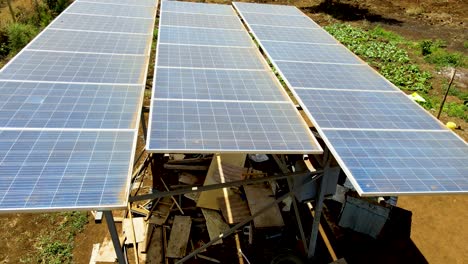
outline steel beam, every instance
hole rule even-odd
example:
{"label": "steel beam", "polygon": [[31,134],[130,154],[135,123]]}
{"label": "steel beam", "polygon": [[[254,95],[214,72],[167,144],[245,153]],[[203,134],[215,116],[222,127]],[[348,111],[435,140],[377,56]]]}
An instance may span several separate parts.
{"label": "steel beam", "polygon": [[123,253],[118,234],[112,213],[112,211],[103,211],[111,237],[117,258],[119,264],[126,264],[126,259]]}

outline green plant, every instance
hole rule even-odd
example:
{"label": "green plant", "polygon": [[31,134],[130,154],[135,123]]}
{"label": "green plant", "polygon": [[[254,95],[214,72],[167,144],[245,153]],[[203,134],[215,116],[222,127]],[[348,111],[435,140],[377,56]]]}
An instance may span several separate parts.
{"label": "green plant", "polygon": [[7,27],[8,47],[10,51],[16,53],[21,49],[34,38],[37,33],[37,29],[33,26],[29,24],[11,23]]}
{"label": "green plant", "polygon": [[446,102],[444,105],[443,111],[447,113],[447,115],[451,117],[455,117],[463,119],[466,122],[468,122],[468,106],[465,105],[460,103],[450,102]]}
{"label": "green plant", "polygon": [[428,55],[432,53],[433,42],[430,40],[424,40],[420,42],[421,54],[424,56]]}
{"label": "green plant", "polygon": [[435,64],[439,66],[448,66],[455,67],[459,66],[464,67],[466,63],[466,58],[463,54],[456,52],[449,52],[444,49],[436,49],[430,54],[426,56],[425,55],[425,60],[430,63]]}

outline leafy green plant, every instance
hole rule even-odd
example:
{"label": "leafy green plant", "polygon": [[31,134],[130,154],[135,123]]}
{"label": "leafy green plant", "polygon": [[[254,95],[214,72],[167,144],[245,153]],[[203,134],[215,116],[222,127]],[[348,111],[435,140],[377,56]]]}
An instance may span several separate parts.
{"label": "leafy green plant", "polygon": [[462,119],[466,122],[468,122],[468,106],[460,103],[450,102],[446,102],[444,105],[443,111],[447,113],[448,116],[453,117],[457,117]]}
{"label": "leafy green plant", "polygon": [[16,23],[12,23],[7,26],[6,30],[8,39],[8,47],[10,51],[15,53],[21,49],[35,37],[37,33],[37,29],[33,26],[29,24]]}
{"label": "leafy green plant", "polygon": [[431,89],[431,85],[430,81],[431,77],[430,73],[425,71],[421,71],[417,65],[413,64],[395,65],[397,64],[384,64],[380,70],[382,75],[397,86],[404,90],[415,91],[419,91],[427,93]]}

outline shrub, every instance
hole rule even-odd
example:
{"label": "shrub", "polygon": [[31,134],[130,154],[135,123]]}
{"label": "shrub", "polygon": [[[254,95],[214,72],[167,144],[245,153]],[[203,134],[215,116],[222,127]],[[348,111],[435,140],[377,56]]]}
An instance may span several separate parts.
{"label": "shrub", "polygon": [[16,53],[25,46],[35,37],[37,33],[37,29],[33,26],[28,24],[16,23],[12,23],[7,26],[6,32],[7,30],[8,44],[8,49],[12,52]]}

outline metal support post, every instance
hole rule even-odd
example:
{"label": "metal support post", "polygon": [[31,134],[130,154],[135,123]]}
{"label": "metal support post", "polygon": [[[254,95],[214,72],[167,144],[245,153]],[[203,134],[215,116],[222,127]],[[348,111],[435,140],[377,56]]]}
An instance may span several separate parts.
{"label": "metal support post", "polygon": [[110,233],[114,248],[117,258],[119,264],[126,264],[126,260],[123,253],[118,234],[112,213],[112,211],[103,211],[107,224]]}
{"label": "metal support post", "polygon": [[145,118],[144,112],[146,111],[141,111],[141,115],[140,120],[142,128],[143,134],[143,136],[146,143],[147,137],[147,128]]}
{"label": "metal support post", "polygon": [[301,219],[299,212],[298,203],[297,205],[296,198],[294,193],[295,191],[293,185],[292,178],[290,175],[287,179],[288,184],[290,193],[291,193],[291,197],[297,223],[301,237],[302,243],[305,251],[307,248],[307,241],[305,236]]}
{"label": "metal support post", "polygon": [[[324,198],[327,184],[328,177],[326,177],[327,172],[323,174],[325,175],[320,179],[318,196],[316,199],[316,203],[314,208],[315,214],[313,221],[310,239],[308,250],[308,258],[310,259],[315,256],[315,251],[317,242],[317,238],[319,229],[321,215],[323,207]],[[330,159],[329,156],[325,166],[324,171],[327,171],[330,167]]]}

